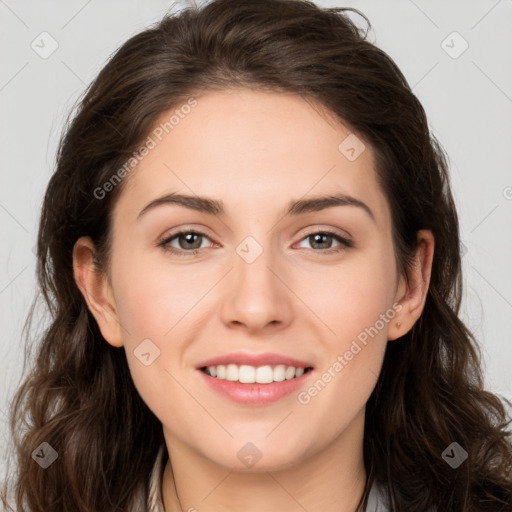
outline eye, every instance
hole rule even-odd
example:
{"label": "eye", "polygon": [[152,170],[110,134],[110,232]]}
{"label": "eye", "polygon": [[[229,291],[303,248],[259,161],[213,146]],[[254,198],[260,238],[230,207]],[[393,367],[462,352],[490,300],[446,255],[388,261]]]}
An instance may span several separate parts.
{"label": "eye", "polygon": [[[157,244],[170,252],[179,256],[189,256],[198,254],[202,244],[201,243],[204,238],[209,239],[205,234],[198,231],[180,231],[165,238]],[[178,242],[179,247],[177,248],[170,244],[174,241]]]}
{"label": "eye", "polygon": [[[311,233],[305,236],[302,240],[306,240],[315,247],[315,245],[323,250],[320,251],[316,251],[330,254],[340,252],[348,248],[353,247],[353,242],[341,236],[336,233],[328,231],[320,231]],[[339,243],[340,245],[336,247],[330,247],[333,239]]]}

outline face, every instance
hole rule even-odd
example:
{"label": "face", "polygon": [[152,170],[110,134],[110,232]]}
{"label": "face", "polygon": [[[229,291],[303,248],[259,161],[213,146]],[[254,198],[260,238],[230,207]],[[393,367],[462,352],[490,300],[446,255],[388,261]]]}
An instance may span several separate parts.
{"label": "face", "polygon": [[[394,332],[405,288],[397,274],[388,202],[377,182],[372,148],[312,103],[294,95],[245,90],[232,90],[196,96],[197,105],[164,135],[131,172],[113,212],[113,233],[109,291],[112,305],[111,314],[97,318],[105,338],[114,345],[124,346],[133,380],[141,396],[162,423],[167,441],[186,445],[202,456],[227,468],[243,468],[242,453],[256,449],[263,455],[257,467],[262,470],[285,468],[329,446],[356,425],[360,434],[365,405],[376,383],[388,340],[401,335]],[[239,373],[250,380],[256,367],[270,365],[277,380],[282,370],[273,368],[284,361],[285,375],[291,359],[309,369],[302,376],[268,384],[239,383],[206,375],[199,367],[212,358],[250,364]],[[169,194],[188,195],[200,206],[199,198],[208,198],[222,206],[222,213],[195,209],[170,201],[152,202]],[[344,200],[289,210],[291,204],[337,194]],[[274,360],[240,359],[240,353],[247,356],[274,355]],[[163,114],[162,121],[168,120],[172,112]]]}

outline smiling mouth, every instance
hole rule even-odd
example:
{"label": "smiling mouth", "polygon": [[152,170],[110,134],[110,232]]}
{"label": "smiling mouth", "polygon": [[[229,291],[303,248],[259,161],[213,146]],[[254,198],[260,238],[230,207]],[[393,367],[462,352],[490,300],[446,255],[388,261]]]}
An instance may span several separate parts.
{"label": "smiling mouth", "polygon": [[269,384],[298,378],[312,370],[312,367],[297,367],[285,365],[265,365],[257,367],[248,365],[227,364],[227,365],[204,366],[199,370],[211,377],[221,380],[251,384]]}

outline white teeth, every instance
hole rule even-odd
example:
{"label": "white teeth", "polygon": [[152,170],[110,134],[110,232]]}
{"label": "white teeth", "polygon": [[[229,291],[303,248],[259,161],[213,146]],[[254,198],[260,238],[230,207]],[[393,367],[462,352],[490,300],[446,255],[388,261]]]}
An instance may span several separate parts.
{"label": "white teeth", "polygon": [[226,375],[226,367],[223,365],[218,365],[216,371],[216,377],[222,379],[224,379]]}
{"label": "white teeth", "polygon": [[225,379],[231,381],[237,381],[238,379],[238,368],[236,365],[232,364],[228,364],[226,368],[226,372]]}
{"label": "white teeth", "polygon": [[286,380],[289,380],[295,377],[296,371],[297,370],[293,367],[289,366],[286,370],[285,375]]}
{"label": "white teeth", "polygon": [[239,382],[244,383],[254,383],[256,380],[256,368],[246,365],[241,365],[238,370],[238,378]]}
{"label": "white teeth", "polygon": [[273,370],[271,366],[261,366],[263,367],[258,367],[256,370],[256,375],[255,380],[254,382],[263,384],[270,383],[273,381]]}
{"label": "white teeth", "polygon": [[299,377],[304,374],[305,368],[296,368],[292,366],[278,365],[273,367],[268,365],[257,367],[246,365],[227,364],[227,365],[207,366],[206,371],[210,376],[231,381],[238,381],[242,383],[254,383],[265,384],[275,382],[279,382],[297,377]]}
{"label": "white teeth", "polygon": [[273,380],[276,381],[284,381],[285,379],[286,367],[283,365],[277,365],[273,370]]}

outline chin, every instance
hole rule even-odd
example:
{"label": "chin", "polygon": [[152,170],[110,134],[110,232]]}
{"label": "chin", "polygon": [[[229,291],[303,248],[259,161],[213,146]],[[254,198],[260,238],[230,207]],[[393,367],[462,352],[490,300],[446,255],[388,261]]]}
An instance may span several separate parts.
{"label": "chin", "polygon": [[209,458],[214,462],[232,471],[247,472],[255,472],[253,473],[272,471],[272,472],[284,470],[298,465],[305,456],[305,449],[303,444],[295,449],[291,447],[286,447],[281,445],[280,450],[272,442],[261,440],[261,442],[243,440],[245,441],[230,441],[228,446],[224,445],[220,454],[213,454]]}

